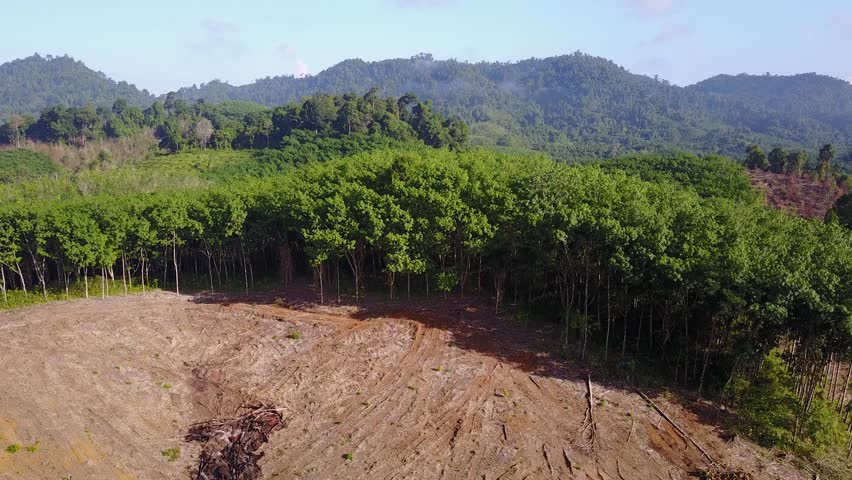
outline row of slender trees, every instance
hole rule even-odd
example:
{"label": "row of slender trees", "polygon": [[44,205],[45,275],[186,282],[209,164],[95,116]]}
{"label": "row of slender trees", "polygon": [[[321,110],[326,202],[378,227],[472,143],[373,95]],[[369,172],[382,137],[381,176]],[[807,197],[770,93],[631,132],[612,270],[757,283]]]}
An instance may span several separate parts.
{"label": "row of slender trees", "polygon": [[[179,290],[186,275],[201,277],[215,292],[224,281],[239,279],[249,290],[258,275],[277,274],[286,286],[298,275],[312,273],[322,301],[342,291],[358,298],[372,285],[382,285],[391,297],[416,292],[490,295],[497,310],[509,305],[552,318],[562,326],[562,345],[583,358],[594,350],[605,358],[638,356],[659,364],[674,380],[704,393],[723,392],[735,376],[755,378],[767,353],[783,344],[789,366],[802,377],[804,406],[815,396],[827,365],[850,360],[852,345],[852,233],[839,224],[805,220],[761,206],[717,185],[729,177],[707,178],[706,161],[730,162],[724,159],[699,159],[676,180],[645,181],[619,170],[557,164],[546,158],[506,156],[478,149],[464,153],[426,151],[383,151],[299,167],[283,175],[198,189],[115,196],[85,196],[72,187],[51,186],[30,191],[51,191],[51,202],[22,199],[0,208],[0,281],[3,289],[27,289],[31,296],[100,272],[104,294],[111,283],[151,285],[153,276]],[[848,407],[846,393],[837,401],[840,411]]]}
{"label": "row of slender trees", "polygon": [[832,144],[826,144],[819,151],[815,165],[811,165],[810,157],[805,151],[788,151],[780,147],[773,148],[768,155],[757,145],[752,144],[747,147],[745,163],[748,168],[753,170],[758,169],[778,174],[795,175],[801,175],[806,172],[812,172],[820,179],[824,179],[833,173],[834,165],[835,149]]}

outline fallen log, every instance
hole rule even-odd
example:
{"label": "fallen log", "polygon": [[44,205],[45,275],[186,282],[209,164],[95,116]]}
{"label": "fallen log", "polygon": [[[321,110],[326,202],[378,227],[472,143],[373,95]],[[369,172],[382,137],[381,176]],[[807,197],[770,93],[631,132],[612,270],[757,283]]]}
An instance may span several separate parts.
{"label": "fallen log", "polygon": [[705,449],[702,447],[689,435],[672,419],[662,410],[648,397],[642,392],[636,388],[633,389],[664,418],[667,422],[671,424],[682,437],[688,440],[710,461],[711,465],[717,465],[717,464]]}

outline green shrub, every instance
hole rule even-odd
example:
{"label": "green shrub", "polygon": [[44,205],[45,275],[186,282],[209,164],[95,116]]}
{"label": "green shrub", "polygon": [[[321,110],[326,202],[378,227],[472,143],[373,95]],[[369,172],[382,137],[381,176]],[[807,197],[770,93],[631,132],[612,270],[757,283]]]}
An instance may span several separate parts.
{"label": "green shrub", "polygon": [[170,448],[162,451],[161,453],[169,462],[173,462],[178,460],[180,456],[180,448]]}
{"label": "green shrub", "polygon": [[59,168],[47,155],[24,149],[18,149],[14,150],[0,150],[0,183],[13,183],[26,180],[29,180],[59,172]]}
{"label": "green shrub", "polygon": [[739,377],[733,382],[739,420],[738,429],[759,443],[767,447],[790,448],[793,443],[793,433],[798,403],[792,389],[793,380],[789,375],[780,357],[774,354],[767,356],[760,372],[751,384],[743,377]]}
{"label": "green shrub", "polygon": [[793,390],[794,381],[783,362],[776,352],[766,357],[762,369],[753,382],[749,383],[745,378],[739,377],[735,380],[734,393],[736,398],[738,418],[737,428],[763,446],[785,449],[791,449],[806,457],[815,458],[831,447],[843,445],[848,439],[842,419],[831,403],[826,400],[820,391],[816,392],[807,411],[800,420],[801,425],[799,435],[794,435],[797,415],[801,412],[801,406]]}
{"label": "green shrub", "polygon": [[801,440],[796,445],[797,450],[804,455],[812,458],[820,455],[832,446],[845,445],[848,435],[842,420],[831,403],[824,398],[821,391],[814,398],[807,416]]}

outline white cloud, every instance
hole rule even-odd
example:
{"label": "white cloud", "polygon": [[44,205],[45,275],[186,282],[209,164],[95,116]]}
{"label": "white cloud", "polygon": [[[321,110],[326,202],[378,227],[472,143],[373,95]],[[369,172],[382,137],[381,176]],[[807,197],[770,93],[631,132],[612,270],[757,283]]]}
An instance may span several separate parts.
{"label": "white cloud", "polygon": [[669,23],[664,26],[661,31],[651,38],[640,42],[640,46],[658,46],[668,44],[689,37],[691,33],[690,29],[681,24]]}
{"label": "white cloud", "polygon": [[638,13],[649,16],[660,16],[672,13],[680,4],[682,0],[628,0],[628,2]]}
{"label": "white cloud", "polygon": [[306,77],[310,74],[309,70],[309,66],[301,59],[297,59],[295,63],[294,69],[293,73],[296,78],[302,78]]}
{"label": "white cloud", "polygon": [[848,76],[850,77],[847,77],[846,81],[851,84],[852,84],[852,76]]}

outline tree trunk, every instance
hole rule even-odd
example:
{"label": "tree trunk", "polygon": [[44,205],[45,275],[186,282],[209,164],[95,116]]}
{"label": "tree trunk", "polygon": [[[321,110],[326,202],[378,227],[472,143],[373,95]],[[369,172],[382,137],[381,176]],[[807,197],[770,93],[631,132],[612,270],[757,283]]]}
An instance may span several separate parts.
{"label": "tree trunk", "polygon": [[610,274],[608,269],[607,274],[607,318],[606,337],[605,341],[604,362],[606,362],[608,358],[608,348],[610,336],[611,318],[610,286]]}
{"label": "tree trunk", "polygon": [[140,250],[140,261],[141,265],[140,266],[142,293],[144,294],[146,290],[145,273],[146,264],[145,261],[144,256],[141,249]]}
{"label": "tree trunk", "polygon": [[8,304],[5,273],[5,267],[2,265],[0,265],[0,283],[0,289],[2,289],[3,299],[4,297],[4,303]]}
{"label": "tree trunk", "polygon": [[87,269],[88,268],[84,267],[84,274],[85,294],[85,298],[89,298],[88,278],[87,273]]}
{"label": "tree trunk", "polygon": [[126,276],[126,256],[124,250],[122,250],[122,254],[121,258],[122,262],[122,279],[123,285],[124,293],[126,296],[128,292],[128,288]]}
{"label": "tree trunk", "polygon": [[208,277],[209,275],[211,295],[212,293],[213,295],[214,291],[213,275],[212,268],[212,264],[211,257],[212,253],[211,253],[208,248],[206,251],[207,255]]}
{"label": "tree trunk", "polygon": [[364,247],[362,243],[356,242],[355,247],[352,251],[345,254],[348,262],[353,273],[355,285],[355,292],[356,302],[360,300],[360,294],[361,278],[364,255]]}
{"label": "tree trunk", "polygon": [[846,396],[850,378],[850,375],[852,375],[852,363],[847,365],[847,375],[844,383],[842,392],[839,397],[837,407],[839,413],[842,409],[843,402]]}
{"label": "tree trunk", "polygon": [[321,300],[321,304],[324,304],[324,292],[323,288],[322,267],[323,267],[322,263],[316,267],[315,266],[316,273],[317,271],[317,276],[319,287]]}
{"label": "tree trunk", "polygon": [[39,268],[39,264],[32,250],[28,248],[33,264],[34,269],[37,277],[42,288],[44,301],[48,299],[48,296],[46,288],[46,284],[44,266],[43,264],[41,268]]}
{"label": "tree trunk", "polygon": [[292,283],[293,271],[291,249],[289,242],[285,239],[283,245],[279,247],[279,254],[281,273],[284,286],[287,287]]}
{"label": "tree trunk", "polygon": [[481,282],[482,270],[482,254],[480,254],[479,257],[479,265],[477,273],[477,292],[481,294],[482,288]]}
{"label": "tree trunk", "polygon": [[179,271],[177,258],[176,251],[176,231],[173,231],[173,262],[175,270],[176,293],[180,295],[179,284]]}
{"label": "tree trunk", "polygon": [[28,294],[26,286],[26,283],[19,262],[16,262],[17,273],[18,273],[25,296],[25,299],[28,299]]}
{"label": "tree trunk", "polygon": [[240,243],[241,257],[242,262],[243,266],[244,274],[245,290],[247,296],[249,292],[249,285],[247,268],[246,263],[245,252],[243,242],[241,238],[239,242]]}
{"label": "tree trunk", "polygon": [[642,330],[642,326],[644,318],[644,310],[640,304],[639,311],[640,314],[639,318],[639,322],[637,332],[637,336],[635,348],[636,352],[638,353],[640,346],[641,334]]}

